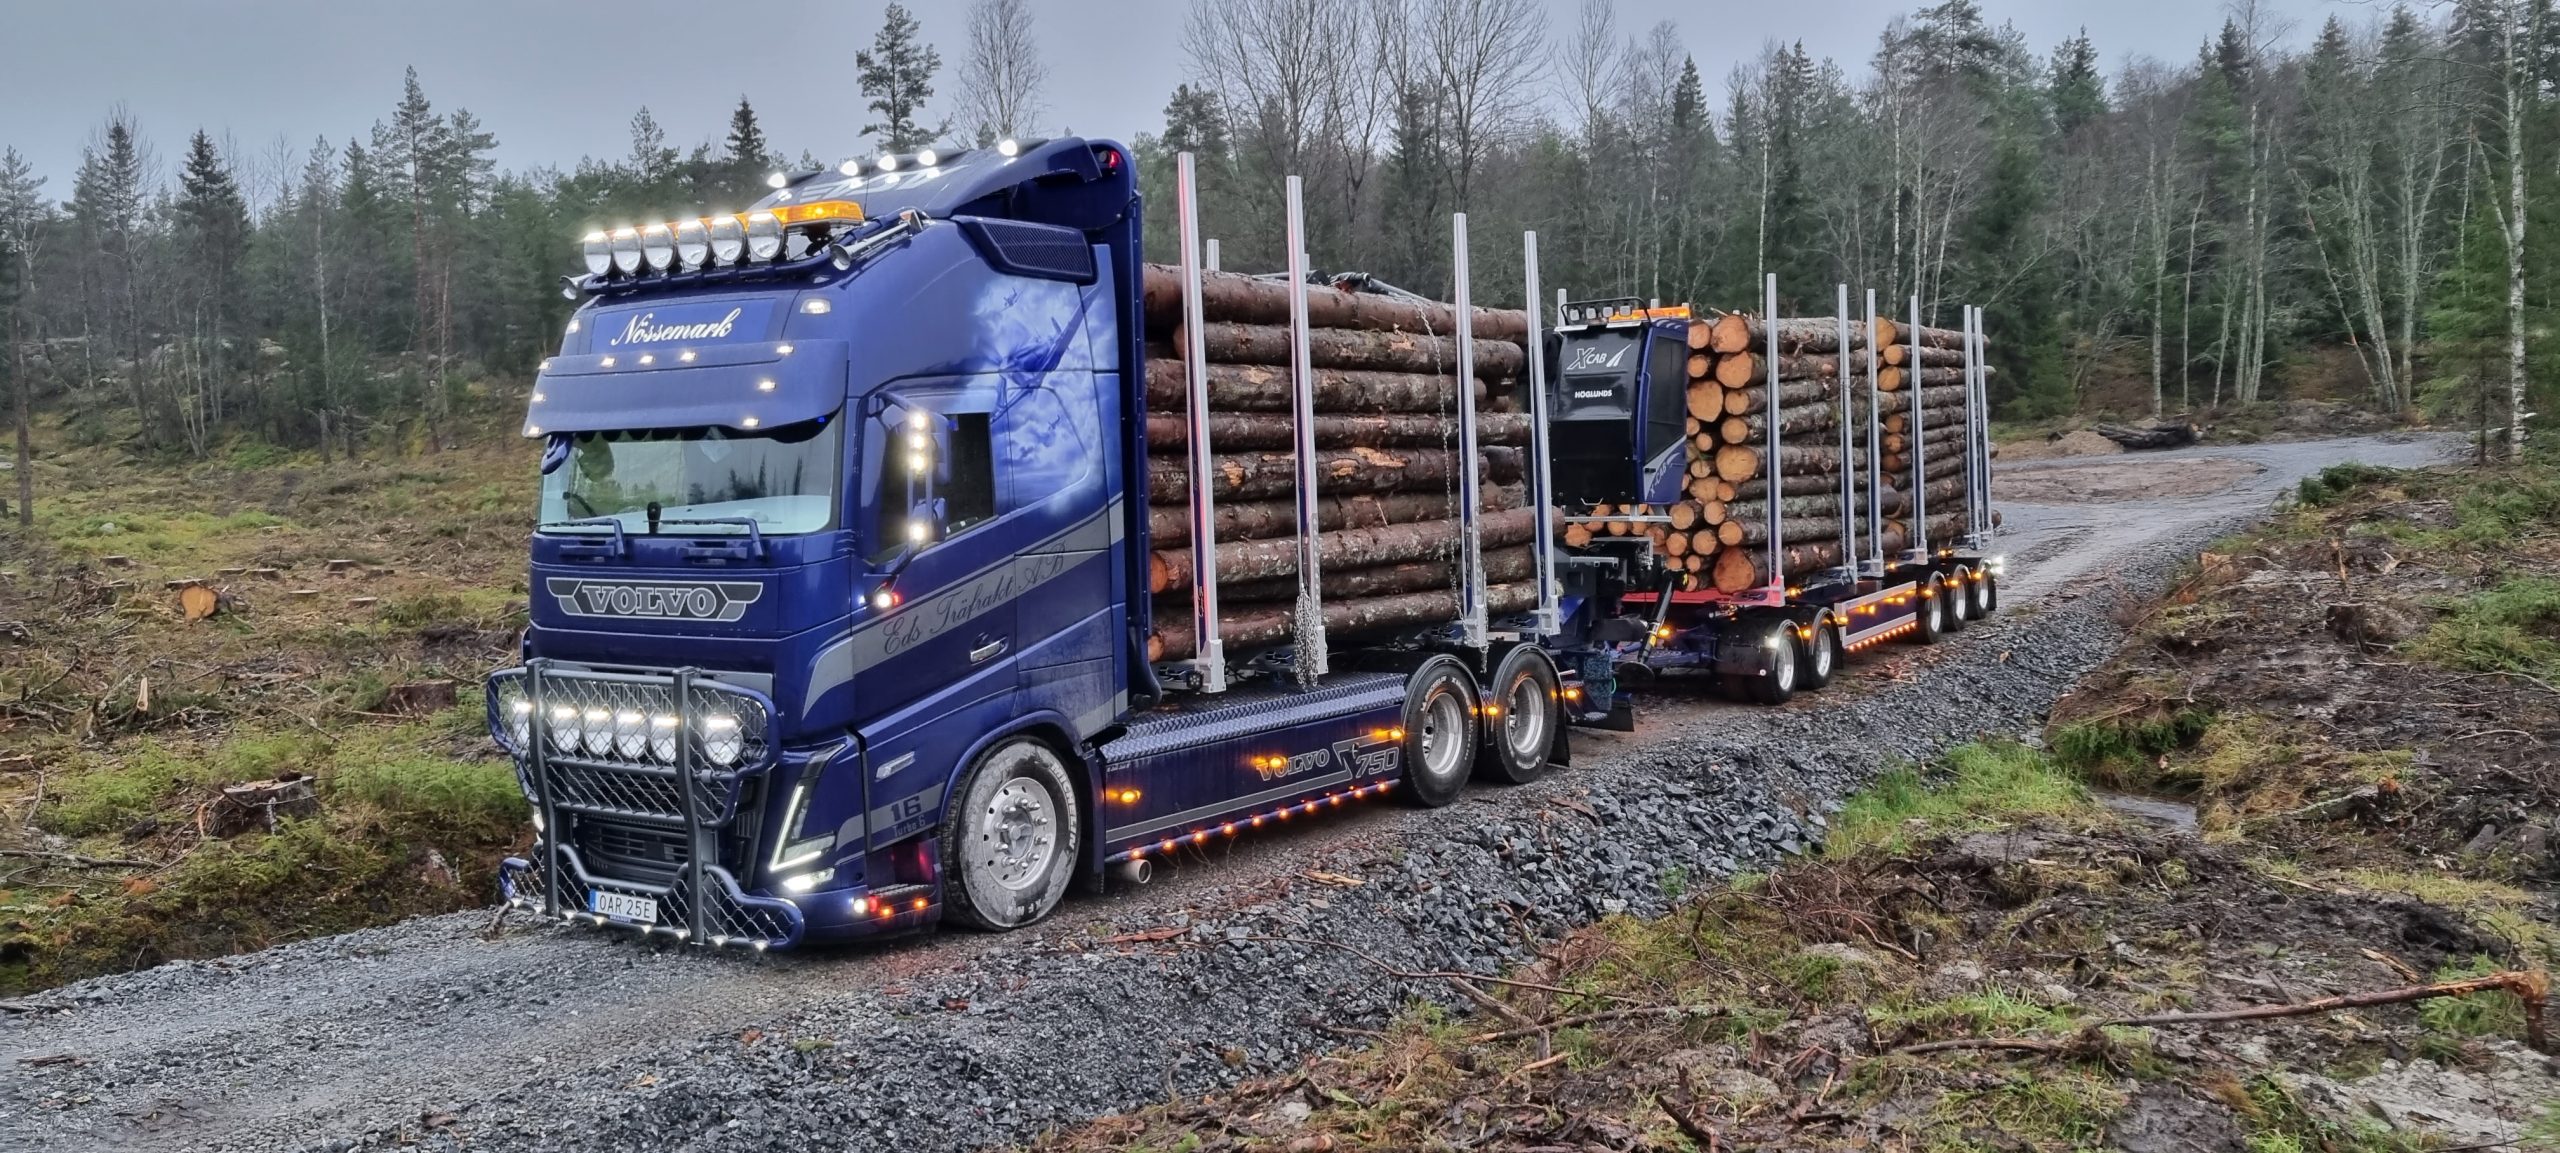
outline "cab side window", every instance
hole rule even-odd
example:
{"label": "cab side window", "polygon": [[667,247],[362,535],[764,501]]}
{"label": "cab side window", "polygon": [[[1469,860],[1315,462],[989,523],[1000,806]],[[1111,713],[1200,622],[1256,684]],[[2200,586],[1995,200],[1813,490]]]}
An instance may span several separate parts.
{"label": "cab side window", "polygon": [[1659,455],[1684,439],[1686,432],[1687,349],[1684,340],[1656,333],[1652,338],[1651,354],[1648,359],[1647,436],[1645,450],[1648,458]]}
{"label": "cab side window", "polygon": [[936,494],[944,501],[944,536],[955,535],[996,516],[997,506],[991,414],[984,413],[960,413],[951,415],[943,459],[945,470]]}

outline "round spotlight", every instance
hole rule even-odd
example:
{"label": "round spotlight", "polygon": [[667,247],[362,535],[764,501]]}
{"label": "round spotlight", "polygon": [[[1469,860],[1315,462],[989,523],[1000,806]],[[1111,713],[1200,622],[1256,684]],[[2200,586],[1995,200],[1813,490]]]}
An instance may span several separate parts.
{"label": "round spotlight", "polygon": [[673,233],[677,256],[683,267],[689,270],[702,268],[708,260],[709,246],[704,222],[700,220],[687,220],[675,225]]}
{"label": "round spotlight", "polygon": [[732,266],[741,260],[745,246],[743,229],[739,218],[733,215],[722,215],[711,218],[707,228],[713,263]]}
{"label": "round spotlight", "polygon": [[592,231],[583,238],[583,247],[585,263],[591,275],[600,276],[606,275],[612,266],[611,251],[607,234],[602,231]]}
{"label": "round spotlight", "polygon": [[918,154],[917,159],[922,166],[929,168],[939,164],[939,153],[932,149],[925,149]]}
{"label": "round spotlight", "polygon": [[759,262],[772,261],[780,254],[783,243],[782,227],[778,218],[770,212],[758,212],[748,215],[745,229],[749,259]]}
{"label": "round spotlight", "polygon": [[637,230],[629,228],[614,230],[609,239],[611,254],[615,268],[624,275],[632,275],[638,272],[642,263],[642,254]]}
{"label": "round spotlight", "polygon": [[858,158],[853,158],[842,161],[838,167],[840,174],[847,177],[857,177],[861,174],[862,166]]}
{"label": "round spotlight", "polygon": [[882,172],[893,172],[897,169],[899,162],[897,157],[893,154],[885,154],[878,160],[878,166]]}
{"label": "round spotlight", "polygon": [[1016,140],[1009,138],[1003,140],[996,146],[1000,155],[1010,159],[1020,154],[1020,145]]}
{"label": "round spotlight", "polygon": [[674,243],[671,231],[667,225],[660,223],[647,226],[640,231],[640,244],[644,258],[649,268],[655,272],[665,272],[672,266],[675,255]]}
{"label": "round spotlight", "polygon": [[788,187],[790,183],[788,176],[780,172],[776,172],[769,175],[765,182],[768,187],[778,190]]}

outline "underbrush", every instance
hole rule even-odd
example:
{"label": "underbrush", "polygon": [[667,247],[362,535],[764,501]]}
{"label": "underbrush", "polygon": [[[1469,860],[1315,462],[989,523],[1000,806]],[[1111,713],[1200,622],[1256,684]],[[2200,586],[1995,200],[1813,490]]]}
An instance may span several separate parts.
{"label": "underbrush", "polygon": [[2560,679],[2560,579],[2538,576],[2510,578],[2483,592],[2440,602],[2441,615],[2411,647],[2411,656],[2434,664],[2483,673],[2513,673],[2547,680]]}

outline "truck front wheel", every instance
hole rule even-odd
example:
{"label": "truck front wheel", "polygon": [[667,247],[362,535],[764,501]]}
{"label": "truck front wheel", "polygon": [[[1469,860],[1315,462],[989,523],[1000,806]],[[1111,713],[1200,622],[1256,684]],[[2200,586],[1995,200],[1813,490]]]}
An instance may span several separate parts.
{"label": "truck front wheel", "polygon": [[942,828],[946,915],[960,924],[979,929],[1001,931],[1024,927],[1045,917],[1057,907],[1072,881],[1080,851],[1081,816],[1064,761],[1047,745],[1025,736],[999,743],[981,755],[953,797]]}
{"label": "truck front wheel", "polygon": [[1405,800],[1421,807],[1441,807],[1459,797],[1475,763],[1479,718],[1474,677],[1457,660],[1444,656],[1431,659],[1410,675],[1403,712]]}

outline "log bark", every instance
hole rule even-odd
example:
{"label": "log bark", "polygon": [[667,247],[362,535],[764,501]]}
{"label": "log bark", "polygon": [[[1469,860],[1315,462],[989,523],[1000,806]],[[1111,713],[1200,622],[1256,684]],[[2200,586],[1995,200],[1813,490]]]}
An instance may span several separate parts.
{"label": "log bark", "polygon": [[[1454,591],[1433,591],[1325,603],[1323,619],[1329,635],[1342,636],[1455,621],[1459,611]],[[1231,651],[1273,647],[1291,640],[1294,616],[1289,608],[1250,606],[1241,611],[1221,614],[1219,635]],[[1155,614],[1154,633],[1149,645],[1150,661],[1187,658],[1197,652],[1189,612],[1160,611]],[[1487,606],[1490,613],[1507,614],[1524,611],[1538,603],[1533,582],[1517,582],[1488,587]]]}
{"label": "log bark", "polygon": [[[1940,386],[1920,389],[1917,394],[1924,409],[1953,407],[1960,411],[1966,403],[1966,389],[1959,386]],[[1878,397],[1880,411],[1887,416],[1908,411],[1913,393],[1905,388],[1889,396]],[[1862,390],[1855,399],[1862,413],[1866,403]]]}
{"label": "log bark", "polygon": [[[1454,447],[1457,441],[1456,417],[1425,414],[1329,415],[1319,413],[1314,420],[1315,442],[1320,449],[1405,446]],[[1207,420],[1210,443],[1214,451],[1288,449],[1295,443],[1291,419],[1283,415],[1212,412]],[[1478,438],[1481,445],[1525,446],[1529,441],[1530,418],[1520,414],[1478,413]],[[1189,421],[1183,414],[1151,414],[1147,420],[1147,444],[1151,453],[1180,453],[1188,445]]]}
{"label": "log bark", "polygon": [[[1317,503],[1320,531],[1365,528],[1454,518],[1458,505],[1454,491],[1445,491],[1322,497]],[[1215,531],[1220,542],[1290,536],[1297,532],[1295,500],[1221,502],[1215,506]],[[1181,548],[1191,543],[1188,504],[1149,508],[1150,548]],[[1526,491],[1518,484],[1494,484],[1480,487],[1481,510],[1492,513],[1524,506]]]}
{"label": "log bark", "polygon": [[[1337,567],[1347,570],[1440,558],[1455,548],[1460,539],[1460,523],[1454,518],[1416,523],[1324,532],[1316,536],[1320,563],[1327,572]],[[1299,544],[1295,536],[1219,543],[1216,555],[1220,582],[1247,582],[1297,576]],[[1535,530],[1534,513],[1526,508],[1481,515],[1478,532],[1488,548],[1518,545],[1531,539]],[[1180,548],[1156,550],[1150,558],[1150,592],[1163,593],[1187,590],[1192,584],[1192,550]]]}
{"label": "log bark", "polygon": [[[1780,408],[1793,408],[1818,403],[1832,398],[1834,383],[1827,381],[1787,381],[1782,378],[1779,390]],[[1766,411],[1769,391],[1764,383],[1753,387],[1729,389],[1724,394],[1724,415],[1741,416]]]}
{"label": "log bark", "polygon": [[[1456,310],[1450,303],[1417,301],[1313,285],[1306,290],[1310,328],[1341,328],[1383,331],[1417,331],[1447,335],[1456,330]],[[1203,311],[1205,320],[1233,323],[1286,326],[1291,318],[1288,284],[1224,271],[1203,274]],[[1178,267],[1150,264],[1143,271],[1143,306],[1148,324],[1155,329],[1171,331],[1182,323],[1182,280]],[[1481,339],[1517,342],[1526,339],[1527,317],[1523,310],[1473,309],[1472,332]]]}
{"label": "log bark", "polygon": [[2150,450],[2177,447],[2195,443],[2201,431],[2190,421],[2156,421],[2144,425],[2102,424],[2093,426],[2093,431],[2129,449]]}
{"label": "log bark", "polygon": [[[1716,381],[1727,388],[1766,387],[1766,359],[1756,352],[1741,352],[1724,355],[1715,362]],[[1780,381],[1814,381],[1836,383],[1839,373],[1839,357],[1835,354],[1797,354],[1781,356],[1778,363]]]}
{"label": "log bark", "polygon": [[[1453,338],[1410,332],[1389,332],[1342,328],[1323,328],[1310,331],[1309,358],[1314,368],[1436,374],[1452,374],[1458,362]],[[1202,344],[1209,361],[1232,364],[1288,365],[1291,361],[1290,333],[1286,327],[1213,322],[1205,325]],[[1525,361],[1524,349],[1516,343],[1478,338],[1473,342],[1476,374],[1487,379],[1507,379],[1518,375]],[[1173,336],[1176,351],[1186,350],[1189,333],[1177,327]]]}
{"label": "log bark", "polygon": [[[1318,369],[1314,375],[1316,410],[1327,413],[1454,413],[1456,386],[1454,375]],[[1212,363],[1208,366],[1209,400],[1213,411],[1286,413],[1293,410],[1289,369],[1284,366]],[[1149,410],[1171,413],[1188,410],[1184,361],[1167,356],[1147,361],[1146,393]],[[1490,391],[1481,377],[1473,387],[1480,409]]]}
{"label": "log bark", "polygon": [[[1450,560],[1430,560],[1348,569],[1325,569],[1322,581],[1322,596],[1329,600],[1395,595],[1456,587],[1458,567]],[[1220,605],[1278,602],[1294,602],[1298,589],[1296,578],[1229,582],[1221,574]],[[1518,545],[1489,550],[1484,554],[1487,583],[1507,583],[1531,579],[1534,574],[1534,551],[1530,546]],[[1188,605],[1188,586],[1169,595]]]}
{"label": "log bark", "polygon": [[[1840,526],[1837,518],[1817,516],[1781,519],[1782,538],[1791,544],[1798,542],[1810,544],[1827,540],[1836,542],[1840,537]],[[1729,520],[1725,524],[1739,527],[1739,538],[1725,542],[1733,545],[1750,546],[1766,543],[1768,522],[1762,517]]]}
{"label": "log bark", "polygon": [[[1768,580],[1765,546],[1739,546],[1722,549],[1711,563],[1711,584],[1720,591],[1733,594],[1766,584]],[[1843,552],[1841,541],[1832,540],[1787,546],[1782,550],[1786,573],[1793,575],[1842,564]],[[1954,517],[1932,517],[1929,526],[1933,541],[1961,530],[1961,519]],[[1891,527],[1883,534],[1881,550],[1890,553],[1908,547],[1908,535],[1901,526]]]}
{"label": "log bark", "polygon": [[[1453,452],[1354,448],[1320,453],[1316,468],[1320,494],[1351,494],[1424,491],[1457,485]],[[1291,495],[1297,484],[1294,453],[1222,453],[1212,458],[1212,491],[1220,500],[1270,498]],[[1186,461],[1156,455],[1148,460],[1150,504],[1187,505],[1192,481]],[[1522,450],[1504,447],[1483,448],[1478,477],[1492,484],[1515,484],[1522,478]]]}
{"label": "log bark", "polygon": [[[1840,351],[1836,321],[1829,317],[1813,318],[1780,318],[1776,323],[1781,353],[1836,353]],[[1729,313],[1715,321],[1711,347],[1720,354],[1761,351],[1765,346],[1765,330],[1759,319],[1736,313]],[[1853,322],[1848,328],[1851,349],[1864,347],[1865,334],[1861,333],[1859,325]]]}
{"label": "log bark", "polygon": [[[1727,443],[1718,449],[1714,460],[1718,478],[1738,483],[1764,475],[1771,456],[1763,447]],[[1838,473],[1842,466],[1841,452],[1837,447],[1814,446],[1782,446],[1776,452],[1776,471],[1783,473],[1816,472]]]}
{"label": "log bark", "polygon": [[[1923,368],[1914,370],[1906,366],[1895,366],[1879,369],[1877,376],[1877,390],[1884,392],[1898,392],[1916,380],[1920,387],[1961,386],[1964,382],[1964,370],[1960,368]],[[1996,375],[1986,366],[1984,371],[1989,375]]]}
{"label": "log bark", "polygon": [[[1781,516],[1787,518],[1828,518],[1836,530],[1839,498],[1836,487],[1829,492],[1817,495],[1782,497],[1780,504]],[[1734,521],[1748,524],[1765,521],[1767,506],[1765,499],[1743,500],[1721,506],[1723,514],[1717,522]],[[1882,494],[1883,511],[1889,516],[1901,511],[1905,505],[1905,496],[1900,491],[1888,488]],[[1863,487],[1857,494],[1859,499],[1852,511],[1863,518],[1865,510]]]}
{"label": "log bark", "polygon": [[[1961,454],[1966,430],[1960,423],[1937,424],[1934,417],[1917,440],[1928,445],[1933,456],[1943,449]],[[1906,433],[1890,432],[1881,437],[1881,448],[1887,457],[1907,454],[1915,439]]]}
{"label": "log bark", "polygon": [[[1840,420],[1836,406],[1814,403],[1779,410],[1777,423],[1782,440],[1793,435],[1836,429]],[[1768,413],[1745,416],[1729,416],[1719,423],[1716,434],[1721,442],[1731,444],[1758,444],[1766,440],[1769,423]],[[1837,440],[1836,434],[1826,439]]]}
{"label": "log bark", "polygon": [[[1952,349],[1922,345],[1917,363],[1924,367],[1962,366],[1966,358],[1960,347]],[[1904,365],[1912,363],[1912,349],[1908,343],[1897,343],[1884,347],[1883,360],[1886,365]]]}

